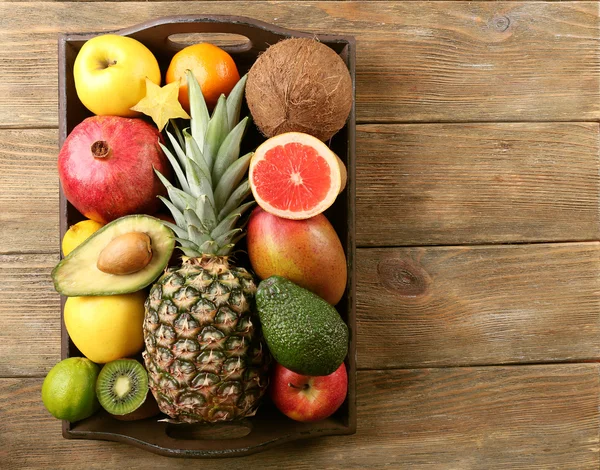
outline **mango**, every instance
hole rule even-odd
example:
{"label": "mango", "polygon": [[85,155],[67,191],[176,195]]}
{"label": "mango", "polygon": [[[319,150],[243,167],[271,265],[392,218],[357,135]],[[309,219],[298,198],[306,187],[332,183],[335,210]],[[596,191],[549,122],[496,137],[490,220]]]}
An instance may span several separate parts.
{"label": "mango", "polygon": [[281,218],[268,213],[258,207],[252,213],[247,226],[247,241],[249,258],[253,269],[259,278],[264,279],[274,275],[281,276],[314,293],[333,305],[337,304],[343,296],[347,281],[347,268],[345,255],[341,242],[332,225],[323,214],[302,220],[293,220]]}

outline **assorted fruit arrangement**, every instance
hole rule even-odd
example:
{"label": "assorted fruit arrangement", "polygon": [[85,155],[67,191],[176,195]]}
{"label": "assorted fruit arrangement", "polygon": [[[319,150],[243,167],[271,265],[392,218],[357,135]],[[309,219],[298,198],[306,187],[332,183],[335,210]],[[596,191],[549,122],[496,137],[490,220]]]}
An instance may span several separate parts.
{"label": "assorted fruit arrangement", "polygon": [[[69,337],[83,357],[71,357],[58,363],[48,374],[41,389],[44,405],[55,417],[75,422],[89,417],[102,408],[119,420],[145,419],[164,413],[170,422],[205,423],[235,420],[254,415],[267,394],[280,411],[296,421],[317,421],[331,416],[345,401],[348,383],[345,361],[348,352],[349,330],[335,307],[344,295],[347,282],[347,263],[342,243],[324,213],[346,187],[347,173],[343,163],[325,142],[344,126],[353,104],[352,82],[344,61],[331,49],[313,39],[288,39],[271,46],[241,78],[234,59],[225,51],[209,43],[190,45],[174,55],[164,71],[150,50],[132,38],[109,34],[86,41],[76,59],[73,73],[78,99],[93,114],[71,130],[58,155],[60,183],[69,202],[87,219],[70,226],[62,241],[63,258],[51,273],[56,290],[67,297],[63,317]],[[245,99],[253,121],[266,140],[252,150],[245,137],[252,121],[241,115]],[[250,264],[241,262],[246,248]]]}

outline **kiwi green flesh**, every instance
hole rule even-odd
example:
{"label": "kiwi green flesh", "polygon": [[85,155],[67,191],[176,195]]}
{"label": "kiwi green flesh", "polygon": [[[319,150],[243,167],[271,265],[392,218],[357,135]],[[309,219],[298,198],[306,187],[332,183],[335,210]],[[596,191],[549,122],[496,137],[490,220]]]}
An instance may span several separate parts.
{"label": "kiwi green flesh", "polygon": [[[55,289],[60,293],[67,296],[92,296],[125,294],[140,290],[152,283],[162,272],[166,266],[172,254],[175,244],[174,233],[158,219],[153,217],[142,215],[133,215],[120,218],[104,226],[76,248],[55,267],[52,273]],[[140,232],[145,233],[151,238],[152,258],[148,265],[139,271],[131,274],[121,275],[110,274],[100,271],[97,266],[97,261],[101,252],[115,237],[132,232]]]}
{"label": "kiwi green flesh", "polygon": [[131,413],[139,408],[145,402],[148,391],[148,376],[146,371],[142,365],[137,361],[132,359],[121,359],[106,364],[102,369],[98,377],[96,384],[96,393],[101,406],[109,413],[115,415],[123,415]]}

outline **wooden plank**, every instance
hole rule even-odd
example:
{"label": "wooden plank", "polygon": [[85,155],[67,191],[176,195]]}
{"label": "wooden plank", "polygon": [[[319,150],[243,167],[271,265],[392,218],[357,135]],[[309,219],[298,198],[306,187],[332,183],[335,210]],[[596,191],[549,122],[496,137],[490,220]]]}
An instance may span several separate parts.
{"label": "wooden plank", "polygon": [[201,2],[185,2],[185,12],[177,2],[136,2],[78,3],[76,9],[71,2],[0,3],[0,17],[5,18],[0,36],[0,127],[56,126],[57,122],[57,33],[62,32],[112,30],[161,16],[180,14],[242,14],[286,27],[315,32],[355,34],[357,41],[357,115],[360,122],[503,121],[547,121],[596,120],[600,118],[600,88],[598,42],[599,36],[597,3],[593,2],[309,2]]}
{"label": "wooden plank", "polygon": [[[358,365],[360,369],[399,368],[463,365],[600,360],[600,334],[599,243],[574,244],[384,249],[359,249],[357,255],[357,337]],[[59,360],[60,332],[59,296],[53,289],[49,273],[59,257],[51,255],[0,255],[0,315],[3,325],[0,334],[0,376],[37,376],[45,373]]]}
{"label": "wooden plank", "polygon": [[358,249],[357,264],[357,341],[358,361],[361,368],[382,368],[566,361],[600,359],[600,243],[594,242],[571,244],[378,249]]}
{"label": "wooden plank", "polygon": [[563,240],[598,240],[600,236],[599,204],[600,186],[599,128],[597,123],[498,123],[490,124],[390,125],[360,125],[357,137],[357,239],[359,245],[370,246],[558,241]]}
{"label": "wooden plank", "polygon": [[[482,468],[539,469],[584,469],[599,468],[598,443],[599,393],[598,364],[579,365],[382,371],[364,371],[358,373],[358,433],[352,436],[320,438],[292,443],[265,452],[242,458],[201,461],[202,467],[208,469],[227,467],[231,469],[257,468],[272,469],[292,466],[296,469],[333,468],[348,469],[369,468],[478,469]],[[61,439],[60,422],[51,417],[42,406],[40,396],[41,379],[0,379],[0,415],[3,419],[0,435],[4,445],[0,449],[4,469],[48,468],[73,469],[100,469],[128,467],[132,469],[189,468],[190,461],[162,457],[125,445],[99,441],[72,441]]]}
{"label": "wooden plank", "polygon": [[56,167],[56,158],[58,151],[57,130],[2,130],[0,137],[0,253],[54,252],[58,250],[59,244],[58,221],[58,179]]}
{"label": "wooden plank", "polygon": [[[371,246],[587,240],[599,239],[599,194],[598,123],[502,123],[494,124],[393,125],[358,125],[357,150],[357,237],[359,246]],[[56,252],[58,248],[58,180],[56,172],[57,132],[53,129],[40,130],[0,130],[0,253]]]}
{"label": "wooden plank", "polygon": [[0,376],[38,376],[46,374],[53,365],[60,360],[60,332],[61,324],[59,295],[54,291],[50,274],[52,268],[58,261],[58,255],[0,255],[0,358]]}
{"label": "wooden plank", "polygon": [[[44,0],[51,2],[60,2],[81,3],[85,3],[104,2],[108,0]],[[39,2],[39,0],[2,0],[5,2],[22,2]],[[538,2],[565,1],[563,0],[529,0],[527,1]],[[378,2],[386,2],[390,0],[363,0],[361,1]],[[356,2],[362,0],[334,0],[341,2]],[[296,1],[298,0],[274,0],[272,1],[284,2],[288,1],[289,2]],[[225,2],[232,2],[238,0],[219,0]],[[164,0],[146,0],[149,2],[153,2],[162,1]],[[481,2],[490,1],[498,1],[496,0],[476,0]],[[114,1],[136,1],[134,0],[111,0]],[[415,1],[413,0],[399,0],[402,1]],[[508,1],[520,1],[518,0],[505,0]],[[180,1],[189,1],[187,0],[177,0]],[[198,1],[205,1],[203,0],[195,0]]]}

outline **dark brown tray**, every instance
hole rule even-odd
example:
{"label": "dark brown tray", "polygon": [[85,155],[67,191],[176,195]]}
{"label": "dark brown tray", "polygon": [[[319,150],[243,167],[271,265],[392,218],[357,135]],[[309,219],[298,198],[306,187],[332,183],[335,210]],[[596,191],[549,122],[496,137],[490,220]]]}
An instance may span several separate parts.
{"label": "dark brown tray", "polygon": [[[346,164],[348,171],[348,186],[326,214],[340,237],[346,253],[348,265],[348,283],[345,295],[337,307],[350,329],[349,353],[346,362],[349,384],[348,395],[344,404],[331,418],[315,423],[301,423],[293,421],[277,411],[267,398],[255,416],[240,423],[217,425],[176,425],[157,421],[165,416],[161,416],[136,422],[121,422],[102,412],[77,423],[63,422],[63,434],[64,438],[95,439],[125,442],[162,455],[184,457],[222,457],[248,455],[291,440],[328,435],[353,434],[356,429],[356,411],[355,392],[356,372],[355,263],[355,114],[353,106],[347,125],[329,141],[331,147]],[[225,33],[241,35],[250,39],[247,43],[224,48],[234,57],[241,74],[246,72],[257,58],[268,46],[288,37],[313,37],[334,49],[345,60],[355,85],[355,43],[353,37],[333,35],[318,35],[285,29],[249,18],[233,16],[172,16],[151,21],[133,27],[111,32],[132,37],[144,43],[155,54],[164,72],[173,54],[183,47],[169,39],[172,34],[193,33]],[[72,72],[75,58],[84,41],[104,32],[92,34],[66,34],[59,38],[59,145],[63,143],[67,135],[77,124],[90,115],[80,102],[76,94]],[[68,202],[60,189],[60,225],[61,239],[69,226],[83,218]],[[81,355],[69,338],[62,321],[62,358]],[[261,141],[258,132],[253,128],[246,139],[250,148]]]}

